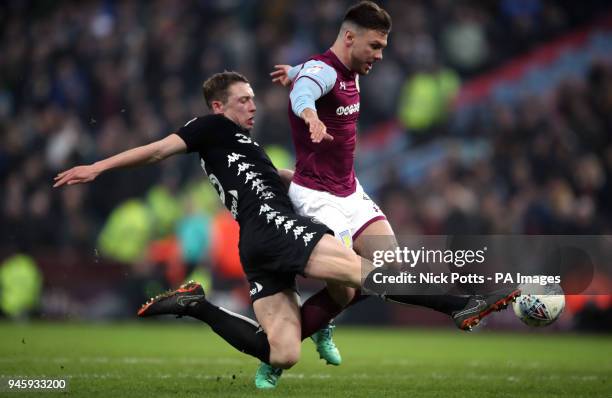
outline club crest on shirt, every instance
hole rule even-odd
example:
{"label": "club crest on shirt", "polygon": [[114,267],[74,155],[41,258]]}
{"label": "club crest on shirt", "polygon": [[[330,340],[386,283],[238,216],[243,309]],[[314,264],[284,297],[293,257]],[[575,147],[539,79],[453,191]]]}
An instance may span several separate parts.
{"label": "club crest on shirt", "polygon": [[352,248],[352,237],[350,233],[350,230],[346,230],[341,232],[340,231],[339,237],[343,244],[348,248]]}
{"label": "club crest on shirt", "polygon": [[305,70],[306,73],[312,74],[316,74],[323,70],[323,67],[318,65],[314,65],[316,66],[312,66]]}

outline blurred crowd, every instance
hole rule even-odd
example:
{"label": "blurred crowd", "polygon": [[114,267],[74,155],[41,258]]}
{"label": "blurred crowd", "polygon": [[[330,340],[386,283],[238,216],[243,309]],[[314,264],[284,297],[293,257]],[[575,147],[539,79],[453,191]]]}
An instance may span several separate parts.
{"label": "blurred crowd", "polygon": [[[43,246],[92,249],[114,209],[128,199],[145,197],[153,186],[174,194],[202,175],[191,158],[167,161],[157,165],[103,176],[94,184],[52,190],[53,175],[75,164],[92,162],[123,150],[161,138],[195,116],[205,113],[200,84],[209,74],[233,68],[248,76],[255,88],[258,110],[255,137],[264,145],[275,144],[290,152],[286,89],[271,85],[268,74],[275,63],[295,64],[329,47],[335,38],[341,18],[350,1],[330,0],[306,1],[175,1],[31,1],[3,1],[0,10],[0,188],[3,198],[0,209],[0,234],[4,248],[27,249]],[[612,76],[609,65],[594,65],[588,78],[562,85],[553,101],[530,96],[514,110],[501,104],[492,107],[470,127],[471,135],[490,140],[495,150],[491,157],[469,166],[450,160],[433,168],[424,185],[412,187],[390,176],[379,199],[398,232],[440,233],[459,232],[595,233],[610,232]],[[395,20],[384,60],[362,82],[361,131],[401,115],[402,85],[421,71],[449,70],[452,92],[457,90],[461,81],[473,77],[593,19],[607,6],[598,1],[506,0],[491,1],[415,0],[380,1]],[[189,214],[194,203],[181,200],[179,213]]]}
{"label": "blurred crowd", "polygon": [[490,143],[490,153],[473,161],[465,162],[452,154],[431,168],[424,180],[412,185],[403,184],[392,171],[381,190],[381,204],[398,232],[408,234],[445,234],[449,233],[496,234],[561,234],[594,235],[612,233],[612,63],[594,63],[584,80],[567,80],[548,96],[529,95],[515,106],[499,103],[486,104],[477,114],[463,133],[464,139],[484,140]]}

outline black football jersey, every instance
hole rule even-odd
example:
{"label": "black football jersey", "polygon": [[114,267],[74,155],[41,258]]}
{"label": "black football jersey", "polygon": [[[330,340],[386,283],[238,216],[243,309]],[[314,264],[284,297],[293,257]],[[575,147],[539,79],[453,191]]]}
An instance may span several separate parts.
{"label": "black football jersey", "polygon": [[260,214],[262,209],[266,209],[270,206],[292,209],[291,203],[286,193],[286,189],[279,176],[277,170],[263,149],[250,136],[249,132],[222,115],[217,114],[194,118],[181,127],[177,133],[186,143],[188,152],[198,152],[201,160],[201,166],[219,195],[222,202],[241,225]]}

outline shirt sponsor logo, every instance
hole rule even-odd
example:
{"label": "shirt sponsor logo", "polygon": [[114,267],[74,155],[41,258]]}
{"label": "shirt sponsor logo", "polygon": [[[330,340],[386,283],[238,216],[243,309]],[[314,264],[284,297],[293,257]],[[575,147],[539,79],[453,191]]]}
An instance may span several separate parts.
{"label": "shirt sponsor logo", "polygon": [[340,116],[345,115],[351,115],[357,112],[359,112],[360,107],[360,103],[356,103],[356,104],[349,105],[345,107],[341,106],[336,109],[336,114]]}

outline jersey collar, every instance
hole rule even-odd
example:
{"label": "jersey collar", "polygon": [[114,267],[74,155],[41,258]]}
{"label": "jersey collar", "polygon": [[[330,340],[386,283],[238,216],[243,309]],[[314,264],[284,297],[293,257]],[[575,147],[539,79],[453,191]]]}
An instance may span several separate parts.
{"label": "jersey collar", "polygon": [[356,73],[348,69],[339,59],[334,52],[329,49],[323,54],[330,61],[337,71],[341,72],[344,78],[350,80],[355,79]]}

